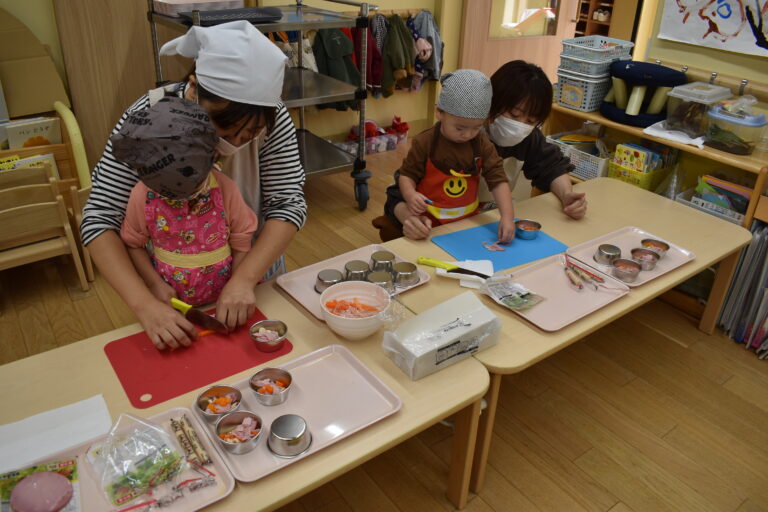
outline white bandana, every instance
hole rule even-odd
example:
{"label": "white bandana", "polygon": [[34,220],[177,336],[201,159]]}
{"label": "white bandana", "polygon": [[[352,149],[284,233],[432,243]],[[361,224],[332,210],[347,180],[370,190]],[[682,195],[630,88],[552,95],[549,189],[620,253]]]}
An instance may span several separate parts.
{"label": "white bandana", "polygon": [[197,80],[205,89],[216,95],[229,100],[252,105],[276,106],[280,101],[287,58],[280,49],[250,23],[243,20],[207,27],[194,26],[184,35],[165,43],[160,50],[160,55],[172,55],[179,54],[185,57],[195,59]]}

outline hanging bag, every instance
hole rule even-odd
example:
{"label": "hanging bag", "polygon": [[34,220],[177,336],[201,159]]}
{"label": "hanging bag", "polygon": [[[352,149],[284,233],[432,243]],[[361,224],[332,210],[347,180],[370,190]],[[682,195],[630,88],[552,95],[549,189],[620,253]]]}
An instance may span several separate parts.
{"label": "hanging bag", "polygon": [[[286,32],[282,31],[281,32],[269,33],[268,36],[281,50],[289,60],[289,67],[298,67],[299,63],[298,49],[298,42],[291,42]],[[302,43],[302,49],[303,53],[302,60],[302,66],[307,69],[317,72],[318,70],[317,64],[315,59],[310,40],[304,36]]]}

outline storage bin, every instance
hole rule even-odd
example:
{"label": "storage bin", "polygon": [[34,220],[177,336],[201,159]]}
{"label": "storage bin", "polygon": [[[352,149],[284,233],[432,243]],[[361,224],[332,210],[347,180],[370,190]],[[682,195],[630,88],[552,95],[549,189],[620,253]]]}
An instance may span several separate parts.
{"label": "storage bin", "polygon": [[744,216],[732,210],[725,209],[712,203],[699,198],[694,197],[695,193],[695,189],[689,189],[682,192],[676,196],[675,201],[715,216],[723,220],[739,225],[743,224]]}
{"label": "storage bin", "polygon": [[202,11],[209,10],[217,10],[243,8],[243,0],[211,0],[200,2],[191,2],[187,0],[153,0],[153,3],[155,12],[169,16],[179,17],[179,12],[189,12],[193,10],[198,10]]}
{"label": "storage bin", "polygon": [[576,168],[569,174],[585,180],[606,176],[608,165],[610,159],[592,155],[560,141],[555,138],[570,133],[579,133],[577,132],[566,132],[547,137],[547,141],[552,143],[557,146],[566,157],[567,157]]}
{"label": "storage bin", "polygon": [[611,85],[610,75],[606,74],[602,75],[587,75],[566,71],[558,68],[557,74],[558,76],[557,98],[558,104],[572,109],[589,112],[598,110]]}
{"label": "storage bin", "polygon": [[592,60],[584,58],[572,56],[560,53],[560,69],[567,71],[590,75],[602,75],[608,73],[611,63],[617,60],[630,60],[629,55],[618,57],[611,57]]}
{"label": "storage bin", "polygon": [[731,90],[727,87],[701,82],[694,82],[675,87],[668,92],[668,97],[666,127],[669,130],[681,131],[693,138],[703,136],[706,132],[708,120],[707,112],[711,106],[732,96]]}
{"label": "storage bin", "polygon": [[721,105],[715,105],[708,113],[708,125],[705,144],[719,150],[741,155],[750,155],[754,150],[756,145],[760,140],[767,123],[765,114],[740,116],[729,112]]}
{"label": "storage bin", "polygon": [[663,168],[647,173],[626,168],[610,161],[608,165],[608,177],[614,178],[634,185],[647,190],[653,191],[673,168]]}
{"label": "storage bin", "polygon": [[605,60],[613,58],[629,57],[630,52],[634,44],[632,42],[599,35],[588,36],[566,39],[562,40],[563,48],[563,54],[571,56],[593,60]]}

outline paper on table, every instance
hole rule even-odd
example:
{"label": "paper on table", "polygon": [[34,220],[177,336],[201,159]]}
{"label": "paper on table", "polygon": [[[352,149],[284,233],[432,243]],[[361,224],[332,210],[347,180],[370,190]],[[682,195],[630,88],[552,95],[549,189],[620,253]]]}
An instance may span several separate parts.
{"label": "paper on table", "polygon": [[[479,289],[484,280],[478,276],[474,276],[451,272],[441,268],[437,268],[436,273],[441,276],[448,277],[460,280],[460,286],[475,289]],[[449,262],[462,268],[475,271],[492,276],[494,272],[493,262],[489,260],[465,260]]]}
{"label": "paper on table", "polygon": [[5,473],[12,470],[22,468],[48,455],[76,445],[88,440],[108,433],[112,423],[110,415],[102,395],[97,395],[90,398],[56,409],[43,412],[13,423],[0,425],[0,473]]}

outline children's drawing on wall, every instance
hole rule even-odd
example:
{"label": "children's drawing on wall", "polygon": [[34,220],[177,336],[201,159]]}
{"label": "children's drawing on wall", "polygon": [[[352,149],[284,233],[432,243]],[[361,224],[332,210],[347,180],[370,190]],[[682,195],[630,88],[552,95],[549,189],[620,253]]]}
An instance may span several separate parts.
{"label": "children's drawing on wall", "polygon": [[665,0],[661,26],[659,34],[660,38],[745,54],[768,56],[768,0]]}

